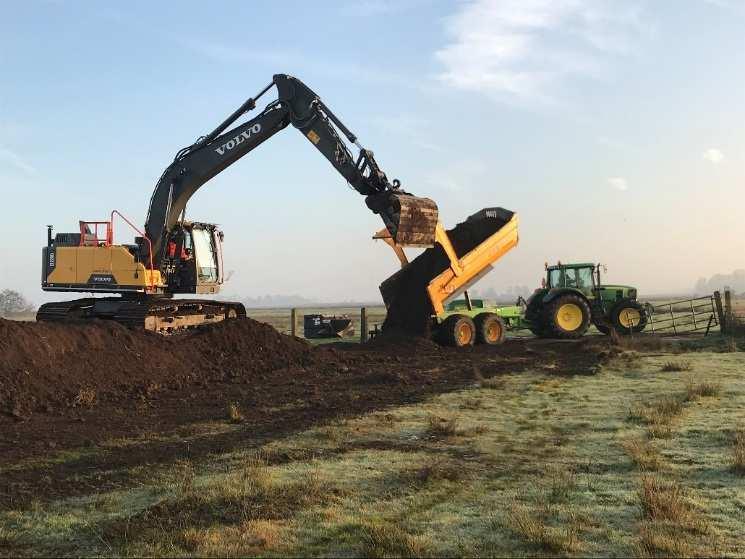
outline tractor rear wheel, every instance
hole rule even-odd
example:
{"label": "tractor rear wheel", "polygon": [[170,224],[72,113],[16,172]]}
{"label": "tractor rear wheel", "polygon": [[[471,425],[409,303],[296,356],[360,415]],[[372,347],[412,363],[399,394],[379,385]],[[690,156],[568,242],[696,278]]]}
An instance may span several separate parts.
{"label": "tractor rear wheel", "polygon": [[560,339],[574,339],[583,336],[589,327],[591,314],[590,308],[586,300],[578,294],[569,293],[560,296],[546,304],[543,310],[542,323],[549,337]]}
{"label": "tractor rear wheel", "polygon": [[445,345],[457,347],[463,347],[473,345],[476,339],[476,327],[473,320],[469,317],[465,315],[456,314],[448,317],[439,327],[438,332],[440,341]]}
{"label": "tractor rear wheel", "polygon": [[610,316],[610,321],[614,329],[620,334],[629,335],[627,334],[643,332],[647,324],[647,315],[644,308],[638,301],[630,299],[622,299],[611,309]]}
{"label": "tractor rear wheel", "polygon": [[476,342],[489,345],[497,345],[502,343],[505,339],[506,329],[504,322],[496,313],[482,313],[477,315],[474,321],[476,329]]}

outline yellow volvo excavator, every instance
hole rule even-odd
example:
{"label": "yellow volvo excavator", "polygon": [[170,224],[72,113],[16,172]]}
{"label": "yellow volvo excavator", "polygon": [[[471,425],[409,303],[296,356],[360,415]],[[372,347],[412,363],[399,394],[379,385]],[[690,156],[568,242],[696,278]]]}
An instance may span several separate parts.
{"label": "yellow volvo excavator", "polygon": [[[98,318],[112,319],[127,325],[163,333],[246,315],[242,304],[204,299],[173,298],[174,294],[217,294],[223,281],[222,233],[215,224],[185,221],[184,217],[187,201],[206,182],[291,123],[320,151],[351,186],[363,196],[369,209],[382,217],[388,237],[399,247],[434,247],[438,220],[437,206],[431,199],[416,197],[401,189],[398,180],[390,182],[375,160],[373,153],[361,146],[356,137],[333,113],[312,90],[295,77],[279,74],[254,97],[250,98],[214,130],[179,152],[160,178],[152,195],[144,228],[140,229],[114,210],[107,221],[91,222],[81,221],[78,232],[55,234],[48,225],[47,244],[43,249],[42,289],[46,291],[115,294],[115,297],[91,297],[42,305],[36,315],[39,321],[59,321]],[[240,124],[235,124],[242,116],[256,107],[256,101],[275,86],[278,94],[257,116]],[[115,244],[113,227],[125,224],[137,233],[132,244]],[[352,148],[342,137],[357,147],[357,155],[353,157]]]}

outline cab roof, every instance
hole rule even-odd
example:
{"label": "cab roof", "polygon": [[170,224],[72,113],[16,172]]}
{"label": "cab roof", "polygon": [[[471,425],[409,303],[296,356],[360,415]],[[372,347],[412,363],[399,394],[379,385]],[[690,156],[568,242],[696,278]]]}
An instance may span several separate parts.
{"label": "cab roof", "polygon": [[547,266],[547,270],[552,270],[564,268],[564,269],[569,268],[573,269],[576,268],[580,268],[593,267],[597,264],[593,263],[573,263],[567,264],[561,263],[563,264],[559,264],[551,265]]}

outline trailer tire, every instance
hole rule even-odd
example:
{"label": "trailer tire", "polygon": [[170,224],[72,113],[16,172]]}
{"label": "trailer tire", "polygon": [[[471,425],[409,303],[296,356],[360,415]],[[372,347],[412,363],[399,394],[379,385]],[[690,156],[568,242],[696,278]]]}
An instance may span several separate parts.
{"label": "trailer tire", "polygon": [[591,318],[591,312],[588,302],[583,296],[573,293],[568,293],[557,297],[546,304],[543,310],[542,323],[545,327],[545,331],[549,337],[559,339],[576,339],[582,337],[586,332],[589,326]]}
{"label": "trailer tire", "polygon": [[481,344],[492,345],[497,345],[503,343],[506,333],[506,327],[504,322],[500,316],[495,313],[481,313],[475,317],[474,321],[476,329],[476,342]]}
{"label": "trailer tire", "polygon": [[646,328],[647,322],[647,314],[644,308],[638,301],[631,299],[622,299],[611,309],[610,316],[610,320],[613,327],[619,334],[626,335],[642,332]]}
{"label": "trailer tire", "polygon": [[476,339],[476,327],[473,320],[468,316],[459,314],[455,314],[448,317],[440,326],[438,330],[439,338],[440,342],[444,345],[456,347],[463,347],[473,345]]}

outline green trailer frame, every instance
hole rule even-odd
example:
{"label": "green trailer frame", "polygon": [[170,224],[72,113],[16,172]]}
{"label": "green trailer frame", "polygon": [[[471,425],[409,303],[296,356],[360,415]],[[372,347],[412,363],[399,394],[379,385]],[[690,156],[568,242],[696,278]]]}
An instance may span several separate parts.
{"label": "green trailer frame", "polygon": [[498,305],[493,301],[486,299],[472,299],[466,294],[466,298],[452,301],[445,306],[445,311],[436,316],[438,323],[442,323],[449,317],[453,315],[465,315],[474,320],[479,315],[485,313],[490,313],[497,314],[503,321],[508,330],[515,330],[524,329],[528,327],[524,317],[524,307],[521,305]]}

